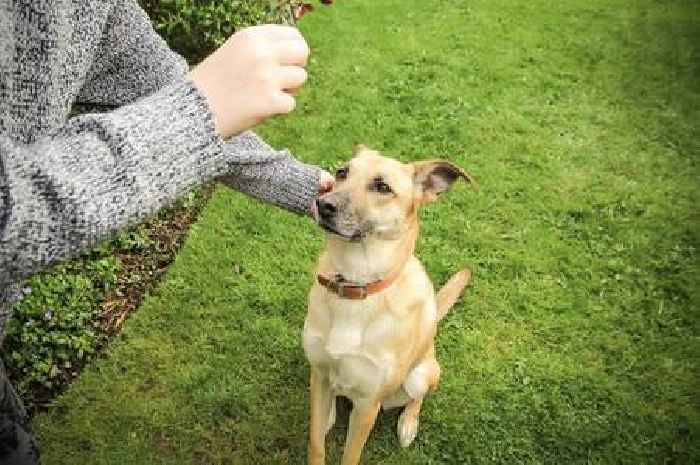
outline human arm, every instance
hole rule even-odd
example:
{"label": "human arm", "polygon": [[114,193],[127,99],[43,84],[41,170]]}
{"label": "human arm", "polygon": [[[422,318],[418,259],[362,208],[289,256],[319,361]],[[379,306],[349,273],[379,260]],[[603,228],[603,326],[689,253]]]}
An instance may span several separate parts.
{"label": "human arm", "polygon": [[[78,99],[84,103],[120,106],[186,78],[191,79],[206,98],[218,124],[221,137],[228,137],[256,124],[267,116],[290,111],[294,106],[294,99],[286,90],[294,91],[306,78],[304,67],[309,52],[308,47],[298,31],[291,27],[267,26],[249,28],[238,33],[187,75],[187,63],[171,49],[153,29],[147,16],[134,0],[118,0],[110,13],[91,69]],[[221,146],[232,168],[222,180],[227,185],[259,199],[296,212],[305,213],[318,188],[319,176],[328,174],[316,167],[302,163],[287,152],[275,150],[252,132],[248,131],[230,139]]]}
{"label": "human arm", "polygon": [[55,261],[76,254],[102,238],[150,214],[193,186],[228,171],[229,163],[221,147],[222,142],[216,133],[206,101],[191,83],[183,81],[164,88],[152,95],[109,113],[84,115],[70,119],[64,126],[32,144],[21,144],[0,134],[0,286],[16,281]]}

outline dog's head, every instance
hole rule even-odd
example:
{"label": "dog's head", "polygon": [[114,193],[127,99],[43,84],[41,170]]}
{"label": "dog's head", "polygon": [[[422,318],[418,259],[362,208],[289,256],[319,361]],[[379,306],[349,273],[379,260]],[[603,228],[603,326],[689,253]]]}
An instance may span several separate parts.
{"label": "dog's head", "polygon": [[349,163],[337,171],[335,185],[332,191],[321,196],[317,201],[318,219],[320,226],[330,233],[350,241],[359,241],[369,237],[376,237],[382,239],[396,239],[406,231],[407,227],[417,221],[417,210],[421,205],[436,201],[441,193],[447,191],[456,180],[461,178],[470,183],[474,183],[472,176],[451,162],[440,160],[424,161],[406,164],[383,156],[379,153],[363,146],[357,146]]}

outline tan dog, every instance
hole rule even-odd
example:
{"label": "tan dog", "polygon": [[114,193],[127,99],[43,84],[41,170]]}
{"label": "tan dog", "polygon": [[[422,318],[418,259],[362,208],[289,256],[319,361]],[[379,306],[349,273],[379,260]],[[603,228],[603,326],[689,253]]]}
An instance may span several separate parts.
{"label": "tan dog", "polygon": [[334,190],[320,197],[317,203],[319,224],[328,232],[326,248],[317,264],[318,281],[310,291],[308,312],[303,333],[304,350],[311,365],[309,465],[320,465],[325,463],[325,436],[335,421],[335,397],[344,396],[354,402],[342,461],[343,465],[358,465],[361,452],[380,409],[406,406],[398,421],[398,435],[402,446],[407,447],[416,436],[421,405],[426,394],[437,386],[440,375],[440,367],[435,357],[434,342],[438,322],[456,301],[471,277],[469,270],[460,271],[435,295],[434,288],[421,263],[413,254],[419,228],[418,209],[422,204],[434,201],[459,178],[472,182],[470,175],[448,161],[432,161],[404,164],[361,146],[347,167],[338,170]]}

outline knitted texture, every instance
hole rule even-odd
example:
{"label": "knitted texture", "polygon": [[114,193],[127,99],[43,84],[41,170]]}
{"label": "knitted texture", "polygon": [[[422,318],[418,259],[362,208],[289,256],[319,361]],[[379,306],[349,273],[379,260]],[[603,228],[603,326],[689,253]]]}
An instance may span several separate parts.
{"label": "knitted texture", "polygon": [[[0,0],[0,300],[0,342],[19,281],[45,266],[74,255],[117,230],[141,220],[196,185],[224,174],[226,183],[250,195],[295,212],[306,212],[317,192],[320,169],[299,162],[286,151],[275,151],[250,131],[227,142],[217,136],[207,101],[186,78],[187,65],[153,30],[147,17],[134,0]],[[69,116],[77,103],[120,107],[108,112]]]}

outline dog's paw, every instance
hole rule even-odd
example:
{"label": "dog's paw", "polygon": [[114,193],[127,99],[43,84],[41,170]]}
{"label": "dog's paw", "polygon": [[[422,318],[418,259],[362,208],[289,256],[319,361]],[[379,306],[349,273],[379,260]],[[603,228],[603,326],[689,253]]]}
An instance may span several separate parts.
{"label": "dog's paw", "polygon": [[400,416],[397,426],[397,432],[400,443],[403,448],[408,447],[414,440],[417,434],[419,422],[417,416],[413,415],[405,410]]}

